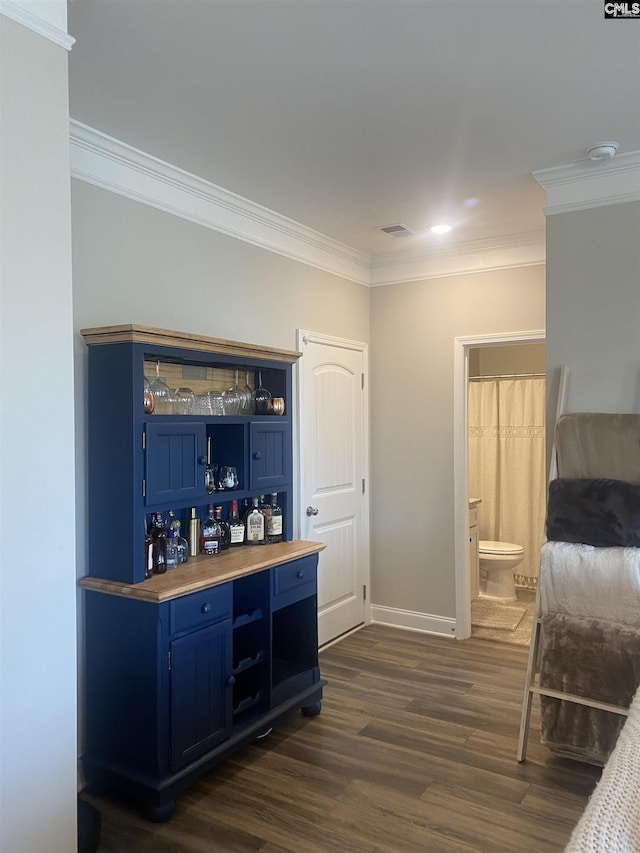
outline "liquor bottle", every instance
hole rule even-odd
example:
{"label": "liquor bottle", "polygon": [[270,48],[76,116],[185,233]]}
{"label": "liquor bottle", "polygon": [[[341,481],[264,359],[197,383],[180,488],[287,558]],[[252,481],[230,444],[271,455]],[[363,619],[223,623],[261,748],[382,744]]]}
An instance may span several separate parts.
{"label": "liquor bottle", "polygon": [[267,518],[266,539],[269,544],[275,543],[283,541],[283,520],[282,509],[277,503],[277,493],[271,493],[270,513]]}
{"label": "liquor bottle", "polygon": [[222,519],[222,507],[221,505],[215,507],[214,515],[220,526],[220,550],[227,550],[230,546],[230,531],[229,526],[226,521]]}
{"label": "liquor bottle", "polygon": [[[189,555],[189,544],[185,538],[181,535],[181,523],[180,519],[173,517],[169,531],[168,529],[169,543],[173,537],[176,554],[176,565],[181,565],[187,562]],[[169,552],[168,559],[169,568],[171,568]]]}
{"label": "liquor bottle", "polygon": [[271,508],[270,503],[267,502],[264,494],[259,496],[259,502],[258,507],[264,516],[265,520],[265,544],[267,541],[267,531],[269,522],[269,518],[271,513]]}
{"label": "liquor bottle", "polygon": [[215,516],[214,507],[210,504],[208,507],[208,515],[201,525],[200,544],[200,553],[210,556],[218,554],[220,550],[220,545],[221,531],[220,526]]}
{"label": "liquor bottle", "polygon": [[167,570],[167,532],[162,517],[162,513],[155,513],[151,531],[152,545],[152,565],[154,574],[164,574]]}
{"label": "liquor bottle", "polygon": [[174,528],[167,529],[166,560],[167,569],[173,569],[177,567],[178,563],[178,554],[177,543]]}
{"label": "liquor bottle", "polygon": [[235,547],[243,545],[245,537],[245,526],[239,515],[237,499],[232,499],[230,502],[229,516],[227,522],[230,534],[230,546]]}
{"label": "liquor bottle", "polygon": [[153,543],[152,538],[149,532],[146,517],[145,519],[145,551],[144,574],[145,580],[153,576]]}
{"label": "liquor bottle", "polygon": [[178,553],[177,540],[180,523],[176,518],[172,510],[169,510],[165,523],[165,527],[167,532],[167,538],[166,561],[168,569],[176,568],[178,564]]}
{"label": "liquor bottle", "polygon": [[179,566],[187,562],[188,562],[189,554],[189,544],[186,539],[182,536],[178,535],[176,538],[177,560]]}
{"label": "liquor bottle", "polygon": [[253,506],[247,515],[245,523],[246,533],[246,540],[248,544],[255,545],[261,545],[265,543],[265,517],[259,508],[258,503],[259,499],[256,495],[253,499]]}
{"label": "liquor bottle", "polygon": [[200,521],[198,517],[196,508],[195,507],[191,509],[191,516],[189,520],[189,552],[191,556],[196,556],[199,552],[200,528]]}

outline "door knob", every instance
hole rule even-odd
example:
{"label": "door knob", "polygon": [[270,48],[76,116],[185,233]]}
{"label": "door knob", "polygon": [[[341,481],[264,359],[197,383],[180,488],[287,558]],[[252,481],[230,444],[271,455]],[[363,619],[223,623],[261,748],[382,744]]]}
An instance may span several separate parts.
{"label": "door knob", "polygon": [[306,510],[307,517],[308,516],[317,516],[319,511],[317,507],[308,506]]}

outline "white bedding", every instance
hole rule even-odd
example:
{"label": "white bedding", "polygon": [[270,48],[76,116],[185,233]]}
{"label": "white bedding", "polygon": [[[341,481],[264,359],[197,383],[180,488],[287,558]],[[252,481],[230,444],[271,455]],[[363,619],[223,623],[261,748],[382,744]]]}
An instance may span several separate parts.
{"label": "white bedding", "polygon": [[619,623],[640,628],[640,548],[608,548],[554,541],[546,541],[541,550],[540,585],[540,609],[542,614],[559,613]]}
{"label": "white bedding", "polygon": [[579,822],[573,832],[565,853],[633,853],[640,850],[640,689],[636,694],[629,710],[629,715],[622,729],[616,745],[603,770],[602,776]]}

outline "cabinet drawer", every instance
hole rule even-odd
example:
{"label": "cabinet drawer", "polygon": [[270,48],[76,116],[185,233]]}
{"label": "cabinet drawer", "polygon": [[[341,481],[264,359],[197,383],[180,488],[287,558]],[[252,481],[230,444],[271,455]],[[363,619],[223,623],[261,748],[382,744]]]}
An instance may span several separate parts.
{"label": "cabinet drawer", "polygon": [[282,565],[272,568],[274,605],[279,606],[285,598],[287,603],[315,594],[317,577],[317,556],[313,555]]}
{"label": "cabinet drawer", "polygon": [[213,623],[231,617],[232,611],[232,583],[226,583],[170,601],[170,613],[169,628],[172,635]]}

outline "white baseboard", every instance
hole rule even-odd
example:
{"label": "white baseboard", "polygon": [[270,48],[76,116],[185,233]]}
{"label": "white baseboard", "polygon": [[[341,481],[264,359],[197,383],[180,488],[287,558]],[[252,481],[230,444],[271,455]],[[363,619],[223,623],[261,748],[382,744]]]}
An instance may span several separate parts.
{"label": "white baseboard", "polygon": [[375,605],[371,604],[371,622],[426,633],[455,638],[456,626],[456,619]]}

